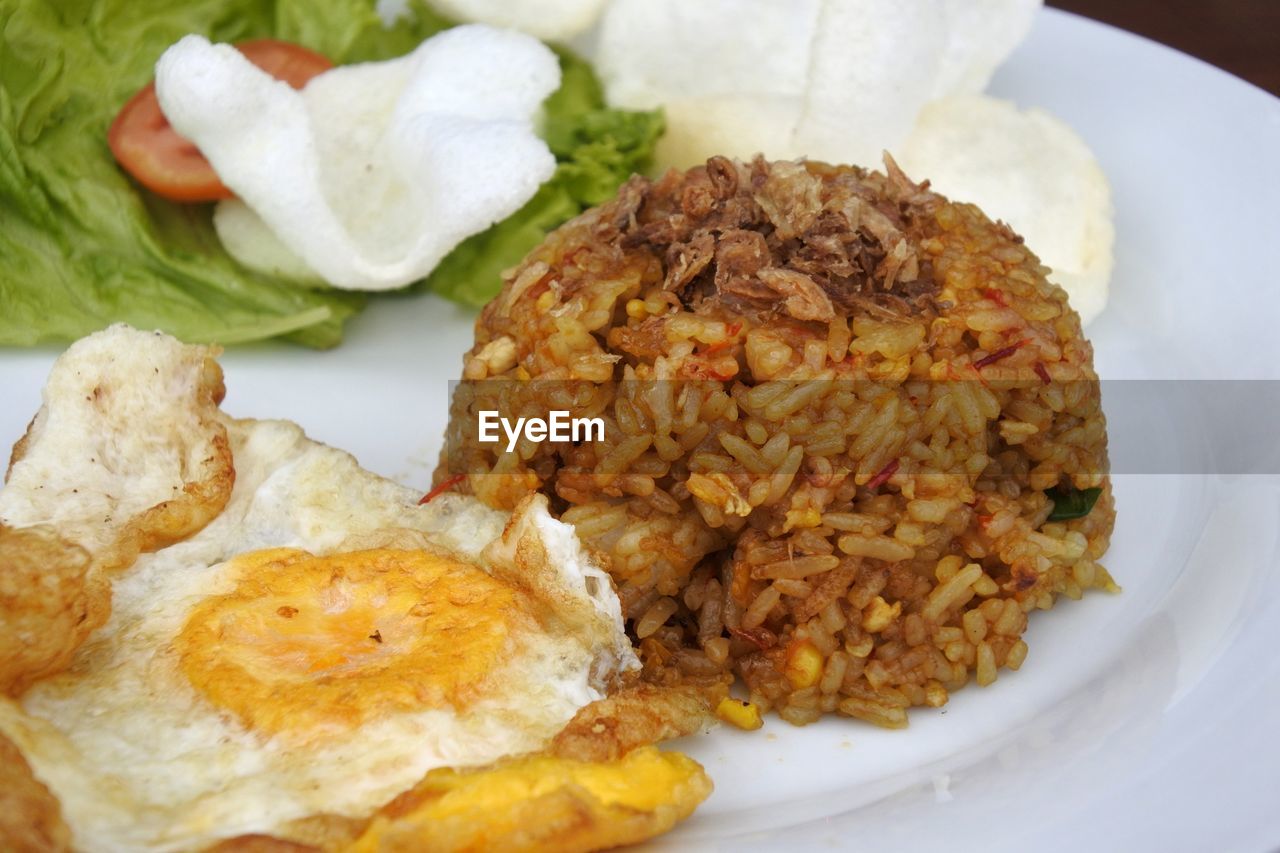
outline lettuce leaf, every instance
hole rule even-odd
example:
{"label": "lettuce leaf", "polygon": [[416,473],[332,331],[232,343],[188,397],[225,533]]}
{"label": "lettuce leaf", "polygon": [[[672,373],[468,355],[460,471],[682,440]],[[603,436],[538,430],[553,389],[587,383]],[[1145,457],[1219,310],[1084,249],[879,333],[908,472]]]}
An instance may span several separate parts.
{"label": "lettuce leaf", "polygon": [[[72,340],[116,321],[167,331],[185,340],[230,344],[279,337],[317,348],[338,344],[344,322],[364,305],[366,296],[329,289],[309,289],[243,269],[222,249],[212,225],[211,206],[174,205],[140,188],[117,167],[106,144],[106,132],[119,107],[152,77],[155,60],[172,42],[193,31],[218,42],[270,37],[301,43],[342,63],[385,59],[404,54],[451,23],[420,5],[391,28],[383,27],[370,0],[194,0],[178,4],[163,0],[5,0],[0,5],[0,346]],[[653,146],[643,120],[603,109],[598,83],[585,63],[566,56],[566,83],[548,105],[547,136],[562,166],[530,205],[494,228],[510,230],[494,247],[507,266],[552,228],[579,211],[587,198],[605,198]],[[475,304],[493,261],[484,253],[465,245],[446,260],[459,282],[455,297]]]}
{"label": "lettuce leaf", "polygon": [[463,242],[439,264],[425,282],[425,286],[457,302],[480,308],[501,289],[501,272],[519,263],[551,230],[585,210],[612,197],[620,184],[634,173],[648,170],[655,145],[665,126],[661,112],[633,112],[606,108],[601,85],[588,64],[568,51],[559,50],[563,78],[560,89],[547,100],[543,134],[558,163],[552,178],[515,214]]}

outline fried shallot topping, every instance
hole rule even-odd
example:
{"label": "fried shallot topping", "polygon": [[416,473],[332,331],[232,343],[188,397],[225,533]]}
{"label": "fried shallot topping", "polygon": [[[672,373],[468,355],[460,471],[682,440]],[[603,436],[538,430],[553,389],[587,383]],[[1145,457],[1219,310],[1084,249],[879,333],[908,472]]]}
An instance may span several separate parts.
{"label": "fried shallot topping", "polygon": [[939,288],[929,264],[916,251],[922,226],[941,200],[923,184],[912,183],[886,154],[886,174],[800,162],[768,162],[759,157],[747,164],[715,156],[703,167],[684,173],[671,171],[653,184],[634,178],[621,193],[617,214],[600,223],[602,228],[615,231],[627,249],[647,248],[664,262],[664,289],[695,310],[705,303],[720,303],[741,313],[784,314],[801,321],[827,322],[841,315],[868,314],[884,319],[930,313]]}

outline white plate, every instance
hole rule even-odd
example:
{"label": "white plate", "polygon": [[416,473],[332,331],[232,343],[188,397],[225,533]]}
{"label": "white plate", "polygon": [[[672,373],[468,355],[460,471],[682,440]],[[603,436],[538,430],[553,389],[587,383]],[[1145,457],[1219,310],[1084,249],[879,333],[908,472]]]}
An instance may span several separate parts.
{"label": "white plate", "polygon": [[[680,744],[704,763],[718,786],[712,799],[662,845],[683,849],[855,847],[860,850],[1269,850],[1280,844],[1280,752],[1275,725],[1280,707],[1280,478],[1272,476],[1119,475],[1115,479],[1119,519],[1107,564],[1126,590],[1118,596],[1093,595],[1033,619],[1028,664],[988,689],[966,688],[942,711],[915,710],[909,730],[894,733],[835,718],[800,730],[772,718],[761,733],[718,732]],[[1113,184],[1117,213],[1117,260],[1110,308],[1090,329],[1100,373],[1107,378],[1280,378],[1280,101],[1196,60],[1110,28],[1049,10],[993,82],[993,93],[1047,109],[1070,122],[1094,148]],[[234,414],[292,418],[317,438],[352,451],[375,471],[425,487],[445,423],[448,387],[470,342],[472,317],[431,297],[380,300],[351,324],[348,342],[329,354],[268,345],[232,351],[223,358],[229,390],[225,407]],[[17,439],[34,409],[54,350],[0,352],[0,444]]]}

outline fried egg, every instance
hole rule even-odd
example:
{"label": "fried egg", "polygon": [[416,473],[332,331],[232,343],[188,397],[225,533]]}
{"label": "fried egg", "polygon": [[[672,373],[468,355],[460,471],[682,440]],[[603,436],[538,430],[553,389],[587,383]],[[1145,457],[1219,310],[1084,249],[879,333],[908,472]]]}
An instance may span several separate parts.
{"label": "fried egg", "polygon": [[[11,740],[58,801],[77,848],[104,850],[196,849],[249,833],[306,841],[308,821],[365,818],[436,768],[467,768],[541,750],[583,706],[603,697],[611,678],[637,666],[609,578],[584,552],[570,528],[550,517],[544,497],[530,498],[511,516],[447,493],[419,507],[419,494],[361,469],[352,456],[309,439],[292,423],[233,419],[217,412],[234,467],[234,486],[217,515],[185,539],[139,554],[130,566],[112,567],[110,616],[75,652],[66,671],[36,681],[17,698],[0,700],[0,733]],[[101,401],[97,423],[73,422],[104,447],[123,449],[106,467],[127,471],[164,471],[174,448],[139,436],[161,436],[200,399],[173,364],[204,361],[206,348],[175,347],[171,339],[116,327],[105,334],[122,355],[115,367],[73,349],[56,364],[46,392],[45,409],[59,409],[58,391],[81,371],[97,371],[110,399],[132,401],[128,418]],[[0,494],[0,524],[56,524],[73,531],[76,547],[95,548],[89,517],[40,518],[36,509],[40,487],[19,458]],[[60,487],[93,480],[110,497],[110,483],[79,454],[66,454],[60,470],[41,444],[62,440],[53,418],[24,450]],[[141,353],[155,370],[135,370]],[[177,479],[199,459],[178,465]]]}

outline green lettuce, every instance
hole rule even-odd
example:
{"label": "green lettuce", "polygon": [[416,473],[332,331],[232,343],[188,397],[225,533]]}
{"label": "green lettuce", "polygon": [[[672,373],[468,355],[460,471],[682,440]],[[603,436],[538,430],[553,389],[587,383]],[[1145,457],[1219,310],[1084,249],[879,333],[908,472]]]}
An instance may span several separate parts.
{"label": "green lettuce", "polygon": [[[399,56],[452,23],[421,6],[388,29],[378,20],[372,0],[199,0],[177,4],[164,0],[7,0],[0,1],[0,346],[72,340],[116,321],[165,330],[185,340],[236,343],[279,337],[317,348],[338,344],[344,322],[364,305],[366,296],[329,289],[310,289],[244,269],[223,250],[212,227],[211,206],[171,204],[138,187],[116,165],[106,144],[107,130],[119,107],[152,77],[155,60],[172,42],[193,31],[218,42],[270,37],[301,43],[343,64]],[[475,305],[498,287],[491,267],[509,266],[548,231],[587,205],[608,196],[633,168],[642,167],[658,131],[654,115],[606,111],[590,67],[565,54],[565,83],[548,103],[546,134],[560,164],[554,178],[523,210],[479,237],[505,232],[492,246],[500,262],[469,242],[445,260],[449,274],[431,282],[439,291]]]}

